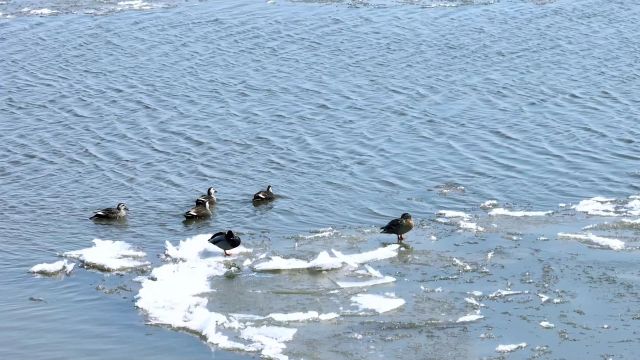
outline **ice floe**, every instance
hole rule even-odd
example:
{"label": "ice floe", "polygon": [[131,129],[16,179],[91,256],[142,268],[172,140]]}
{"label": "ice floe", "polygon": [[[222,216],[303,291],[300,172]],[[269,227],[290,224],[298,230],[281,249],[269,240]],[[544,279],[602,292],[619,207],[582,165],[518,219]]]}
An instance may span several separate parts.
{"label": "ice floe", "polygon": [[456,320],[456,323],[467,322],[471,322],[479,320],[484,318],[484,316],[480,314],[470,314],[461,317]]}
{"label": "ice floe", "polygon": [[509,296],[524,294],[528,294],[528,291],[522,291],[504,290],[500,289],[489,295],[487,296],[491,299],[494,299]]}
{"label": "ice floe", "polygon": [[[447,219],[454,219],[455,221],[454,223],[458,225],[461,230],[465,230],[477,232],[481,232],[485,230],[485,229],[474,222],[469,221],[471,218],[471,216],[461,211],[447,210],[441,210],[437,212],[437,215]],[[450,222],[444,219],[439,222],[448,223]]]}
{"label": "ice floe", "polygon": [[70,262],[66,259],[51,263],[44,263],[38,264],[30,268],[29,272],[45,275],[54,275],[63,272],[68,275],[73,269],[75,265],[75,263]]}
{"label": "ice floe", "polygon": [[501,353],[506,353],[515,351],[519,349],[523,349],[527,347],[527,343],[523,342],[518,344],[498,345],[495,350],[495,351]]}
{"label": "ice floe", "polygon": [[586,213],[590,215],[609,216],[616,216],[616,208],[615,199],[610,198],[598,197],[600,196],[580,201],[577,205],[572,207],[577,211]]}
{"label": "ice floe", "polygon": [[479,206],[483,209],[488,209],[495,208],[498,204],[497,200],[488,200],[486,201]]}
{"label": "ice floe", "polygon": [[503,215],[501,216],[522,217],[527,217],[544,216],[549,215],[553,213],[552,211],[514,211],[503,208],[495,208],[487,213],[492,216],[496,216]]}
{"label": "ice floe", "polygon": [[306,311],[308,312],[284,313],[272,313],[266,316],[267,317],[279,322],[300,322],[312,320],[330,320],[339,317],[340,315],[336,313],[332,313],[320,314],[315,311]]}
{"label": "ice floe", "polygon": [[131,245],[123,241],[118,241],[93,239],[94,246],[92,247],[73,251],[65,252],[62,256],[75,259],[82,261],[85,266],[94,268],[105,271],[113,271],[126,270],[146,266],[149,264],[144,258],[147,254],[145,252],[134,250]]}
{"label": "ice floe", "polygon": [[389,276],[385,276],[381,273],[365,263],[366,272],[356,272],[358,273],[365,274],[373,277],[373,279],[364,281],[336,281],[336,284],[342,288],[363,287],[389,283],[396,281],[394,277]]}
{"label": "ice floe", "polygon": [[554,324],[547,321],[543,321],[539,323],[540,326],[546,329],[550,329],[555,327],[555,325]]}
{"label": "ice floe", "polygon": [[380,260],[397,256],[399,245],[394,244],[366,252],[353,254],[349,255],[345,255],[338,251],[332,249],[334,258],[325,251],[320,252],[316,258],[310,261],[293,258],[285,258],[277,256],[272,256],[269,260],[253,265],[254,270],[259,271],[293,270],[298,269],[306,269],[329,270],[341,268],[344,263],[356,267],[360,264],[371,261]]}
{"label": "ice floe", "polygon": [[[210,233],[208,234],[200,234],[180,241],[178,245],[176,246],[165,240],[165,256],[175,259],[187,260],[192,259],[199,259],[203,253],[208,252],[219,254],[223,254],[223,250],[208,242],[208,239],[213,235]],[[252,249],[248,249],[243,244],[235,248],[227,251],[228,254],[234,255],[242,253],[249,253],[253,251]]]}
{"label": "ice floe", "polygon": [[372,294],[358,294],[350,298],[354,305],[358,306],[360,310],[372,310],[378,313],[382,313],[390,311],[400,307],[405,304],[405,300],[397,297],[393,294],[378,295]]}
{"label": "ice floe", "polygon": [[616,239],[597,236],[591,233],[583,234],[562,233],[558,233],[559,238],[569,239],[573,239],[602,247],[608,248],[614,250],[622,250],[625,248],[625,244],[623,241]]}

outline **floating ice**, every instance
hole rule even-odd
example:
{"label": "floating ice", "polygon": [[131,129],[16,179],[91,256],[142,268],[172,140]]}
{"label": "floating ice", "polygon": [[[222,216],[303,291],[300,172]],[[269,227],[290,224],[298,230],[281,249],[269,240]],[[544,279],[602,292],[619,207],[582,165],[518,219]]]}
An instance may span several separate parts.
{"label": "floating ice", "polygon": [[502,345],[498,345],[495,350],[497,352],[501,353],[505,353],[512,352],[519,349],[523,349],[528,345],[524,342],[517,344]]}
{"label": "floating ice", "polygon": [[457,319],[456,322],[456,323],[467,322],[472,322],[484,318],[484,316],[479,314],[468,314],[470,315],[463,316]]}
{"label": "floating ice", "polygon": [[66,259],[52,263],[44,263],[38,264],[29,269],[30,272],[45,275],[54,275],[64,271],[67,275],[74,269],[75,263],[68,262]]}
{"label": "floating ice", "polygon": [[134,250],[131,245],[123,241],[118,241],[93,239],[94,246],[90,248],[66,252],[63,254],[65,257],[77,259],[83,262],[86,266],[105,271],[113,271],[124,270],[141,267],[148,265],[149,263],[142,259],[147,255],[143,252]]}
{"label": "floating ice", "polygon": [[526,294],[529,292],[527,291],[520,291],[504,290],[500,289],[489,295],[487,296],[492,299],[515,295]]}
{"label": "floating ice", "polygon": [[634,199],[625,205],[625,209],[628,215],[636,216],[640,215],[640,199],[634,198]]}
{"label": "floating ice", "polygon": [[446,210],[441,210],[437,212],[437,215],[440,216],[448,218],[462,218],[467,219],[471,217],[469,215],[465,213],[460,211]]}
{"label": "floating ice", "polygon": [[[180,241],[177,247],[172,245],[169,241],[165,241],[165,255],[174,259],[188,260],[191,259],[199,259],[204,252],[211,252],[219,254],[223,254],[223,250],[208,242],[209,238],[214,234],[200,234]],[[234,255],[242,253],[252,252],[253,250],[240,245],[236,248],[227,251],[228,254]]]}
{"label": "floating ice", "polygon": [[625,247],[625,243],[621,240],[597,236],[591,233],[583,234],[558,233],[558,238],[573,239],[612,249],[613,250],[623,250]]}
{"label": "floating ice", "polygon": [[550,297],[544,294],[538,294],[538,295],[540,298],[542,303],[544,303],[550,299]]}
{"label": "floating ice", "polygon": [[378,313],[382,313],[390,311],[399,307],[405,304],[405,300],[392,295],[388,295],[382,296],[383,295],[365,294],[359,294],[351,297],[351,301],[361,309],[359,310],[373,310]]}
{"label": "floating ice", "polygon": [[474,298],[470,297],[466,297],[468,298],[464,298],[465,301],[470,304],[479,307],[484,307],[485,305],[479,302]]}
{"label": "floating ice", "polygon": [[130,1],[121,1],[117,3],[118,7],[116,8],[119,10],[129,9],[140,10],[148,10],[152,8],[152,4],[145,2],[141,0],[132,0]]}
{"label": "floating ice", "polygon": [[480,205],[481,208],[486,209],[490,209],[496,207],[498,204],[499,203],[495,200],[488,200],[486,201]]}
{"label": "floating ice", "polygon": [[336,284],[342,288],[360,287],[364,287],[382,284],[391,283],[397,280],[393,277],[389,276],[385,276],[381,278],[377,278],[365,281],[336,281]]}
{"label": "floating ice", "polygon": [[46,8],[41,8],[43,9],[38,9],[30,10],[27,12],[31,15],[44,16],[46,16],[52,15],[58,13],[58,11],[53,10]]}
{"label": "floating ice", "polygon": [[503,208],[496,208],[488,212],[489,215],[495,216],[502,215],[504,216],[521,217],[546,216],[552,213],[552,211],[514,211]]}
{"label": "floating ice", "polygon": [[576,205],[572,207],[576,210],[580,212],[584,212],[590,215],[609,216],[616,216],[616,208],[615,199],[600,197],[594,197],[594,198],[582,200]]}
{"label": "floating ice", "polygon": [[555,326],[555,325],[547,321],[543,321],[539,323],[540,326],[546,329],[554,328]]}
{"label": "floating ice", "polygon": [[[226,274],[225,257],[219,256],[204,258],[199,257],[207,250],[213,250],[205,239],[207,235],[200,235],[181,242],[176,248],[168,242],[165,253],[169,256],[187,261],[168,263],[154,269],[148,279],[143,280],[137,296],[136,306],[146,312],[150,323],[167,325],[179,329],[185,329],[198,333],[211,344],[223,349],[249,351],[260,351],[263,356],[276,359],[288,359],[281,351],[286,347],[283,342],[291,340],[297,329],[268,326],[257,328],[238,322],[243,319],[255,320],[264,318],[254,315],[233,314],[228,316],[207,310],[208,298],[203,295],[211,292],[209,278],[222,275]],[[236,331],[241,330],[238,341],[231,339],[219,330]],[[241,341],[250,340],[248,344]]]}
{"label": "floating ice", "polygon": [[476,223],[464,221],[460,221],[458,224],[460,228],[464,230],[468,230],[476,232],[481,232],[485,230],[484,228],[480,226]]}
{"label": "floating ice", "polygon": [[320,314],[315,311],[307,311],[309,312],[283,313],[273,313],[265,316],[279,322],[290,322],[294,321],[299,322],[313,320],[328,320],[333,319],[339,317],[339,314],[335,313]]}
{"label": "floating ice", "polygon": [[321,229],[317,230],[310,235],[300,235],[301,238],[308,239],[319,238],[324,237],[328,237],[336,234],[340,232],[330,227],[329,228]]}
{"label": "floating ice", "polygon": [[472,269],[472,267],[468,264],[454,257],[453,260],[452,258],[454,264],[459,267],[464,271],[471,271]]}
{"label": "floating ice", "polygon": [[298,269],[309,269],[328,270],[340,268],[346,263],[352,266],[375,260],[379,260],[397,256],[397,252],[400,247],[396,243],[388,246],[367,252],[348,255],[345,255],[338,251],[331,249],[335,257],[331,257],[326,251],[322,251],[314,260],[308,261],[292,258],[287,259],[277,256],[273,256],[270,260],[254,265],[254,270],[259,271],[289,270]]}

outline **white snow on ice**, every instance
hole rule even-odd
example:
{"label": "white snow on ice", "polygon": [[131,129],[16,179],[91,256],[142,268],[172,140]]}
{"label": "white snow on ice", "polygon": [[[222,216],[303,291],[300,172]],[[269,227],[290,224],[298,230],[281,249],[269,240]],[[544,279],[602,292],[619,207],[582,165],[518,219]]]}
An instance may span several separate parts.
{"label": "white snow on ice", "polygon": [[614,250],[623,250],[625,247],[625,243],[621,240],[603,237],[597,236],[591,233],[583,234],[557,233],[559,238],[569,239],[573,239],[584,242],[596,245]]}
{"label": "white snow on ice", "polygon": [[390,311],[400,307],[405,304],[405,300],[400,298],[395,297],[395,295],[391,294],[380,295],[370,294],[358,294],[352,297],[351,296],[351,301],[361,309],[359,310],[373,310],[378,313],[382,313]]}
{"label": "white snow on ice", "polygon": [[146,266],[149,264],[144,258],[147,254],[145,252],[134,250],[131,245],[123,241],[118,241],[93,239],[94,246],[92,247],[73,251],[65,252],[63,256],[79,260],[83,262],[86,266],[105,271],[113,271],[126,270]]}
{"label": "white snow on ice", "polygon": [[44,263],[38,264],[32,267],[29,271],[33,273],[41,274],[46,275],[54,275],[64,271],[67,275],[74,269],[75,263],[70,262],[66,259],[51,263]]}
{"label": "white snow on ice", "polygon": [[500,215],[504,216],[521,217],[545,216],[552,213],[552,211],[514,211],[503,208],[496,208],[488,212],[489,215],[496,216]]}
{"label": "white snow on ice", "polygon": [[527,343],[523,342],[518,344],[498,345],[495,350],[495,351],[501,353],[505,353],[512,352],[519,349],[524,349],[527,345]]}

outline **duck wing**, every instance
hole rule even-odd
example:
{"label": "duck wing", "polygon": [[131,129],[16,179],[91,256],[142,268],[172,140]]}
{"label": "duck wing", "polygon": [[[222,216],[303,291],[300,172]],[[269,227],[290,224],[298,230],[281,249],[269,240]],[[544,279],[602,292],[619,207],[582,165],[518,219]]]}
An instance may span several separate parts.
{"label": "duck wing", "polygon": [[395,233],[402,224],[402,219],[393,219],[386,225],[380,228],[382,233]]}

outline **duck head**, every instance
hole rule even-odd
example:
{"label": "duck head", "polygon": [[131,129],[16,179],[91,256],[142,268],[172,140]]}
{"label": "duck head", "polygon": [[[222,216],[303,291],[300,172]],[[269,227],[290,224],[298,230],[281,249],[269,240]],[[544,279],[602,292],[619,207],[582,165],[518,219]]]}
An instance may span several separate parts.
{"label": "duck head", "polygon": [[407,220],[412,219],[411,215],[408,213],[404,213],[401,215],[401,219],[403,219]]}

